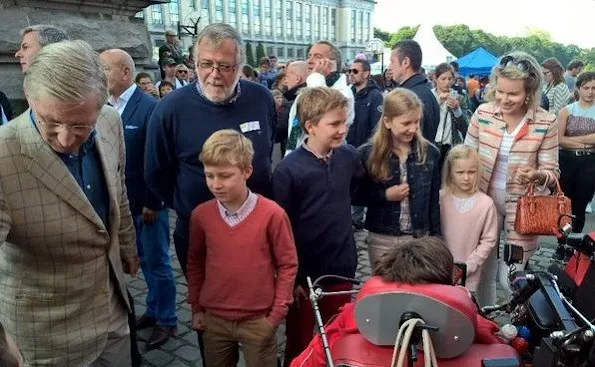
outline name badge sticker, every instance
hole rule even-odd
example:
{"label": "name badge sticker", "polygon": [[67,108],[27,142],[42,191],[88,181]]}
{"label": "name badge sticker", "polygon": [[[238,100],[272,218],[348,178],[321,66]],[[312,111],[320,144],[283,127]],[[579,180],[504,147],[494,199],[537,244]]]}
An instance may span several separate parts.
{"label": "name badge sticker", "polygon": [[259,121],[249,121],[251,122],[247,122],[240,124],[240,129],[242,133],[245,133],[253,131],[259,131],[261,130]]}

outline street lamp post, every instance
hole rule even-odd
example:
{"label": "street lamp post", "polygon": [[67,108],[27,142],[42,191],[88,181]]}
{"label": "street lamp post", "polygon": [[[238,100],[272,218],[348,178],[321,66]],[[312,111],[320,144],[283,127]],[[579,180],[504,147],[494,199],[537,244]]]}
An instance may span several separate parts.
{"label": "street lamp post", "polygon": [[384,43],[381,39],[375,38],[371,38],[366,44],[365,48],[366,52],[369,52],[376,56],[380,54],[381,68],[381,74],[383,74],[384,70]]}

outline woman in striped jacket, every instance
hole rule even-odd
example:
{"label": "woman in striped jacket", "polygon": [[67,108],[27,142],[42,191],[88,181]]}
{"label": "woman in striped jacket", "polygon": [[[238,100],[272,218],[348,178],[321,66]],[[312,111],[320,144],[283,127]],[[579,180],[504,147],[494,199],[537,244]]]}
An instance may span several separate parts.
{"label": "woman in striped jacket", "polygon": [[[521,52],[515,52],[503,57],[498,65],[493,69],[488,97],[491,101],[480,106],[472,117],[465,142],[478,150],[482,166],[480,189],[492,198],[497,207],[500,230],[504,229],[504,242],[512,254],[512,245],[519,246],[523,251],[522,265],[515,264],[517,270],[522,270],[537,248],[537,237],[518,234],[514,229],[517,202],[519,197],[525,193],[530,183],[534,182],[543,192],[559,177],[558,154],[558,129],[555,116],[539,107],[543,75],[540,66],[531,55]],[[510,269],[502,259],[498,267],[495,252],[485,265],[484,276],[494,278],[493,286],[495,291],[496,268],[498,270],[500,282],[505,289],[509,289],[507,280]]]}

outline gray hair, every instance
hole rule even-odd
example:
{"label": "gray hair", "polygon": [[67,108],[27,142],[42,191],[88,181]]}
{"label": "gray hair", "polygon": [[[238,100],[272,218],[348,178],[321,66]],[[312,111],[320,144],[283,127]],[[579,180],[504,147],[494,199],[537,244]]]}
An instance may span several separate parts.
{"label": "gray hair", "polygon": [[41,48],[49,44],[56,43],[61,41],[68,40],[69,38],[65,31],[53,25],[47,25],[42,24],[30,26],[21,30],[21,37],[27,34],[32,32],[36,32],[38,37]]}
{"label": "gray hair", "polygon": [[343,66],[342,61],[342,56],[341,52],[335,45],[328,41],[324,40],[320,40],[316,42],[315,41],[314,45],[318,44],[322,44],[328,46],[331,50],[331,59],[336,61],[337,67],[337,71],[341,72],[340,71]]}
{"label": "gray hair", "polygon": [[57,42],[43,47],[32,63],[24,79],[24,87],[26,95],[31,99],[52,98],[61,102],[81,102],[93,95],[97,96],[98,107],[104,105],[108,98],[107,79],[103,64],[99,56],[87,42],[79,40]]}
{"label": "gray hair", "polygon": [[221,23],[213,23],[208,25],[198,34],[195,46],[195,59],[197,63],[199,59],[199,45],[204,38],[208,39],[217,48],[224,40],[231,40],[236,44],[237,52],[239,55],[240,61],[236,69],[241,69],[246,60],[245,46],[242,38],[239,32],[233,27],[227,24]]}
{"label": "gray hair", "polygon": [[304,76],[304,79],[307,75],[307,62],[302,60],[298,60],[290,63],[286,66],[286,72],[291,68],[297,70],[300,75]]}

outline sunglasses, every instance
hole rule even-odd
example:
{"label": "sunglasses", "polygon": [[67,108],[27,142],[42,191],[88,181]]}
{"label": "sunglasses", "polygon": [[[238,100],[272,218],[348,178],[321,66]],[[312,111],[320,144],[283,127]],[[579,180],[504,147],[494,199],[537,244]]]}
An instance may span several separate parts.
{"label": "sunglasses", "polygon": [[516,60],[513,56],[509,55],[507,55],[502,58],[500,62],[500,66],[504,68],[511,67],[515,67],[521,71],[528,74],[534,73],[534,71],[529,61],[525,60]]}
{"label": "sunglasses", "polygon": [[177,73],[187,74],[188,72],[189,71],[185,71],[179,70],[181,71],[177,71]]}
{"label": "sunglasses", "polygon": [[357,69],[351,69],[350,68],[349,73],[351,73],[355,75],[357,75],[360,71]]}

